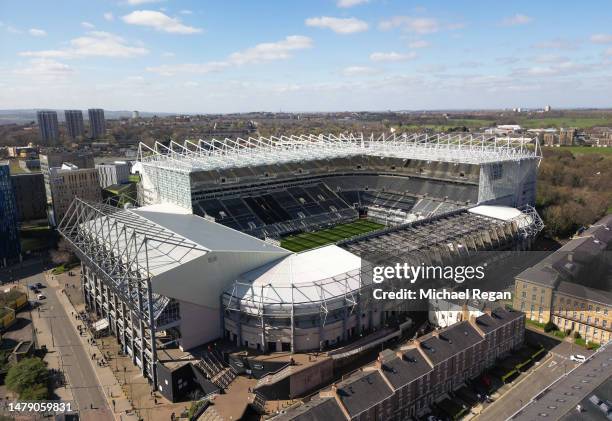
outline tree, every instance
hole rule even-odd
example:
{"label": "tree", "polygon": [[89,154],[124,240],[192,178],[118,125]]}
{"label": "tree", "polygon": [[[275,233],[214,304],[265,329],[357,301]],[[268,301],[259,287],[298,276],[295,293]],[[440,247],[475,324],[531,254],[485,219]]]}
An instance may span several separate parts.
{"label": "tree", "polygon": [[11,366],[5,379],[8,389],[18,394],[20,399],[29,400],[43,400],[48,398],[49,392],[49,373],[45,363],[39,358],[26,358]]}
{"label": "tree", "polygon": [[74,260],[74,256],[70,245],[63,237],[58,241],[57,249],[50,251],[50,255],[52,262],[56,265],[60,265],[68,263]]}

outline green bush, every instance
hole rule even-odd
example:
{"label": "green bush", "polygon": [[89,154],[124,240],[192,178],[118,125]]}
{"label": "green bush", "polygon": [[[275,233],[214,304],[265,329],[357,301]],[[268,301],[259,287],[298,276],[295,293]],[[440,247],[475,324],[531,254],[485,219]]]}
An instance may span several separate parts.
{"label": "green bush", "polygon": [[49,394],[49,373],[45,363],[40,358],[26,358],[11,366],[8,371],[5,381],[8,389],[18,394],[20,399],[29,400],[43,400],[48,398]]}
{"label": "green bush", "polygon": [[548,321],[543,327],[545,332],[557,331],[559,330],[557,326],[551,321]]}
{"label": "green bush", "polygon": [[585,339],[581,338],[576,338],[574,343],[580,346],[587,347],[587,344]]}
{"label": "green bush", "polygon": [[581,339],[581,336],[579,332],[574,332],[574,335],[573,335],[575,339]]}
{"label": "green bush", "polygon": [[563,339],[568,335],[565,332],[558,330],[557,331],[553,331],[553,335],[556,337],[561,338],[559,339]]}
{"label": "green bush", "polygon": [[205,400],[200,400],[198,401],[193,401],[188,411],[188,416],[190,420],[202,406],[208,402]]}
{"label": "green bush", "polygon": [[0,350],[0,373],[6,372],[8,371],[9,365],[8,359],[9,351],[7,350]]}
{"label": "green bush", "polygon": [[544,324],[537,321],[536,320],[526,319],[526,323],[537,327],[541,329],[544,329]]}
{"label": "green bush", "polygon": [[586,347],[590,350],[597,350],[600,346],[600,344],[592,341],[588,341]]}

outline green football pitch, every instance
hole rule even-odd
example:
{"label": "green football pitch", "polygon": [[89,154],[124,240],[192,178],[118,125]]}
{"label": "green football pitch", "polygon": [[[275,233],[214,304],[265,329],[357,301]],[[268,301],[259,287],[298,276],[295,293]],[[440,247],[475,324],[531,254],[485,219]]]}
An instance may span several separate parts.
{"label": "green football pitch", "polygon": [[337,242],[341,240],[384,228],[384,225],[368,220],[358,220],[353,222],[339,225],[318,231],[299,234],[286,237],[281,240],[281,247],[295,252],[299,252]]}

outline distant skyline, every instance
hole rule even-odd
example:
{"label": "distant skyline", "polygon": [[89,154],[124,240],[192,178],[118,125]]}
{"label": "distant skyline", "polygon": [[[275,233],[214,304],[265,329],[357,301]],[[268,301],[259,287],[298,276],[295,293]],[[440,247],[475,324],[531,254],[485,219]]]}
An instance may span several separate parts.
{"label": "distant skyline", "polygon": [[416,2],[395,0],[238,1],[210,2],[176,0],[81,1],[59,1],[1,2],[0,9],[0,109],[29,109],[33,108],[135,110],[184,113],[221,113],[259,111],[315,111],[441,109],[538,108],[549,104],[554,108],[607,108],[612,106],[612,3],[606,0],[581,2],[519,1],[496,3],[462,0]]}

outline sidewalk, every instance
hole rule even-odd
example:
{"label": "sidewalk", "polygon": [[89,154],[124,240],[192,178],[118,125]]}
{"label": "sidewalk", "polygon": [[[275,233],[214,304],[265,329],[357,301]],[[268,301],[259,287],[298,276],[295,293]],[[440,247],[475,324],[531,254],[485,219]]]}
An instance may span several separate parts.
{"label": "sidewalk", "polygon": [[[91,360],[91,364],[98,380],[101,385],[112,385],[103,388],[109,407],[113,410],[115,419],[119,421],[136,421],[138,419],[131,404],[126,397],[121,387],[109,367],[100,367]],[[49,285],[54,291],[59,301],[69,314],[76,311],[68,299],[65,294],[61,293],[61,289],[57,281],[54,276],[50,276],[49,272],[45,272],[45,277]],[[93,354],[102,355],[99,349],[95,346],[88,343],[89,336],[78,336],[88,356]],[[68,317],[76,332],[78,325],[84,327],[81,321],[77,320],[73,317]],[[113,409],[113,400],[115,404]]]}
{"label": "sidewalk", "polygon": [[[53,342],[50,334],[50,330],[48,324],[37,310],[31,310],[31,317],[32,325],[35,331],[35,336],[38,349],[44,345],[48,351],[43,360],[47,363],[48,368],[63,371],[60,351],[57,347],[53,346]],[[65,380],[66,386],[57,388],[53,391],[61,401],[73,401],[74,399],[67,377]]]}

